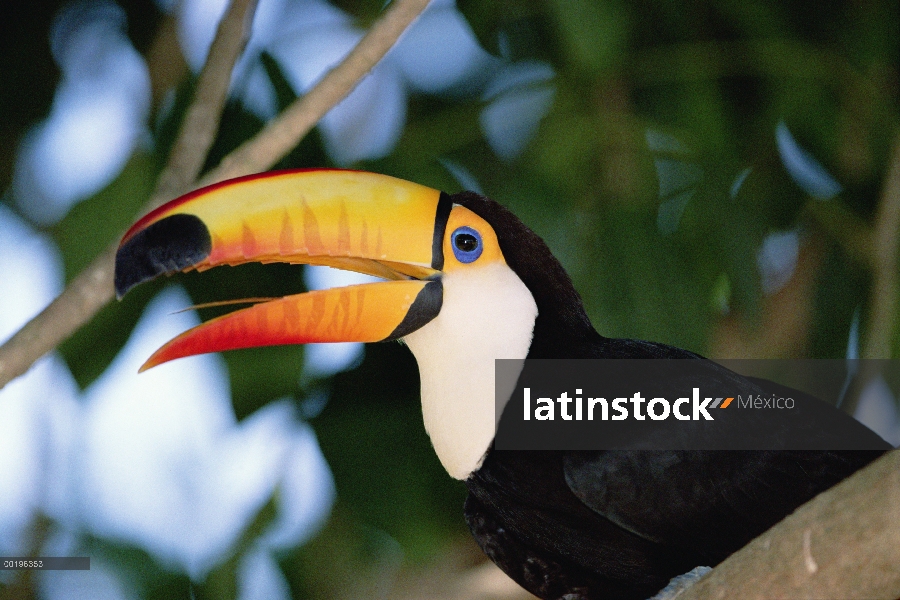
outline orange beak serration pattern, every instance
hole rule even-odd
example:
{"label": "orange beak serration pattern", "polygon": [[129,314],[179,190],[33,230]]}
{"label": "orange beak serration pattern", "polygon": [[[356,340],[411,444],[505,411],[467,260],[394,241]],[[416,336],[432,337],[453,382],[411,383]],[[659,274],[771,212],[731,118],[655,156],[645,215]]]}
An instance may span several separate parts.
{"label": "orange beak serration pattern", "polygon": [[[254,262],[285,262],[333,266],[395,280],[306,293],[264,302],[206,322],[180,335],[154,353],[142,370],[179,357],[256,346],[348,341],[375,342],[402,335],[436,315],[440,307],[440,283],[429,280],[438,274],[442,258],[433,256],[445,224],[436,213],[449,210],[439,191],[392,177],[356,171],[314,170],[277,172],[241,178],[204,188],[168,203],[139,220],[124,237],[117,258],[117,292],[124,294],[130,287],[164,273]],[[433,284],[413,310],[409,310],[429,284]]]}

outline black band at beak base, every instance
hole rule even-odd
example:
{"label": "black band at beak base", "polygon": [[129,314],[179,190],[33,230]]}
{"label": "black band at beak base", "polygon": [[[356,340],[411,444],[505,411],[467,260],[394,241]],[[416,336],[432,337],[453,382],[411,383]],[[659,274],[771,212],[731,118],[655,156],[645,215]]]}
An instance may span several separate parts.
{"label": "black band at beak base", "polygon": [[433,234],[432,249],[432,268],[439,271],[443,269],[444,264],[443,249],[443,241],[446,229],[453,203],[448,194],[441,191],[437,207]]}
{"label": "black band at beak base", "polygon": [[435,279],[428,282],[420,291],[404,317],[391,334],[382,341],[389,341],[399,339],[417,330],[435,318],[441,310],[443,293],[443,286],[440,279]]}

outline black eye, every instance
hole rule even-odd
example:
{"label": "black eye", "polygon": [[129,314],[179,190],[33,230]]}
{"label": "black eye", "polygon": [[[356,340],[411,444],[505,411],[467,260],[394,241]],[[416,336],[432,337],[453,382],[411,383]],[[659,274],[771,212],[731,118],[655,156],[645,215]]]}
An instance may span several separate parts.
{"label": "black eye", "polygon": [[459,261],[463,263],[469,263],[473,262],[479,258],[483,250],[481,237],[477,230],[464,226],[455,230],[451,236],[451,240],[454,254]]}
{"label": "black eye", "polygon": [[460,233],[455,238],[454,242],[457,248],[462,251],[468,253],[474,251],[478,246],[478,240],[474,235],[466,233]]}

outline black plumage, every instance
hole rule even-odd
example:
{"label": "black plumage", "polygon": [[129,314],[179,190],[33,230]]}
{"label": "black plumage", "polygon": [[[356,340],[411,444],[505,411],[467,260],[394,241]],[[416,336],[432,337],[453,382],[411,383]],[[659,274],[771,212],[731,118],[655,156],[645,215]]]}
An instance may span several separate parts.
{"label": "black plumage", "polygon": [[[891,447],[851,418],[835,409],[796,434],[817,435],[819,425],[826,435],[838,436],[843,429],[868,438],[871,451],[663,451],[634,450],[600,451],[501,451],[490,448],[481,466],[466,479],[469,494],[465,508],[466,520],[477,542],[491,559],[529,592],[546,599],[634,599],[651,597],[673,578],[698,566],[714,566],[807,501],[871,462]],[[567,274],[543,241],[503,206],[474,193],[461,193],[451,198],[485,219],[494,228],[507,263],[531,291],[539,309],[527,358],[674,358],[703,360],[694,353],[657,343],[606,338],[595,331]],[[735,376],[708,360],[710,379]],[[745,387],[766,394],[769,383],[747,379]]]}

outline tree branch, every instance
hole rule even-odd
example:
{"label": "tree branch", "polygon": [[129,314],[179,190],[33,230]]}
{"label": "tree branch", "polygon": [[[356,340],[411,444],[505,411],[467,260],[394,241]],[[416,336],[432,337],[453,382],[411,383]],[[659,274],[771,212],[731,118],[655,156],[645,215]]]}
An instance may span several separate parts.
{"label": "tree branch", "polygon": [[199,76],[194,98],[186,113],[167,165],[160,175],[153,196],[145,208],[149,210],[184,192],[199,176],[206,156],[218,133],[220,120],[226,101],[234,66],[242,53],[250,36],[253,17],[259,0],[232,0],[227,11],[219,23],[215,37],[210,47],[207,60]]}
{"label": "tree branch", "polygon": [[397,41],[401,34],[424,9],[430,0],[394,0],[384,14],[343,61],[329,72],[314,88],[287,108],[267,125],[258,135],[243,144],[223,159],[217,167],[201,179],[200,186],[247,174],[266,170],[296,146],[299,142],[330,109],[346,97]]}
{"label": "tree branch", "polygon": [[[324,77],[307,95],[299,99],[253,138],[224,158],[220,164],[203,178],[196,187],[269,168],[300,142],[325,113],[347,95],[396,42],[402,33],[428,4],[428,0],[395,0],[347,57]],[[113,296],[113,268],[117,243],[113,243],[72,281],[63,293],[4,344],[0,348],[0,389],[13,379],[22,374],[42,355],[52,350],[93,317]],[[213,115],[212,103],[201,107],[195,105],[216,94],[212,91],[199,90],[182,130],[176,155],[170,162],[173,173],[164,173],[146,210],[188,190],[179,187],[196,175],[186,176],[195,162],[179,155],[182,149],[202,158],[209,147],[200,151],[201,142],[195,141],[193,135],[210,142],[216,131],[205,129]],[[219,36],[232,37],[238,29],[233,24],[226,27],[224,18],[208,60],[213,59]],[[216,85],[223,83],[226,90],[232,67],[228,67],[228,78],[210,76]],[[250,6],[249,0],[237,0],[234,5]]]}
{"label": "tree branch", "polygon": [[900,512],[900,450],[889,453],[856,474],[818,496],[720,564],[710,573],[680,595],[678,600],[694,600],[739,597],[746,599],[796,598],[893,599],[900,597]]}
{"label": "tree branch", "polygon": [[870,294],[869,322],[861,354],[861,358],[890,358],[900,291],[897,280],[900,225],[900,133],[894,139],[887,175],[883,187],[881,200],[875,220],[873,236],[873,284]]}
{"label": "tree branch", "polygon": [[[883,185],[881,198],[875,220],[868,237],[870,250],[868,265],[872,272],[873,284],[869,294],[869,307],[867,323],[860,353],[861,359],[889,359],[896,326],[898,305],[900,301],[900,285],[897,278],[897,272],[900,265],[900,200],[900,132],[895,137],[888,165],[888,172]],[[886,361],[882,360],[862,360],[841,409],[853,415],[864,391],[872,380],[881,375]]]}

